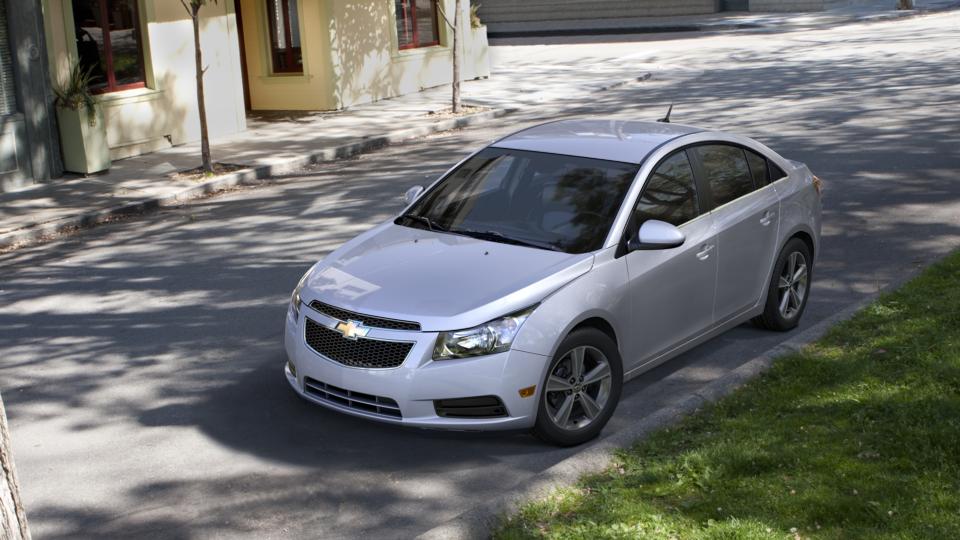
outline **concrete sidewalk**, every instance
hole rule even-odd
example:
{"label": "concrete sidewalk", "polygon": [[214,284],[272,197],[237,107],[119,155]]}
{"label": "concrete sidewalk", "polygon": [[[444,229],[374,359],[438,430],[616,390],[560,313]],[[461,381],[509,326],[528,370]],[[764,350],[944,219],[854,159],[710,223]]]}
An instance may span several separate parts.
{"label": "concrete sidewalk", "polygon": [[199,181],[175,176],[176,172],[200,166],[199,143],[194,143],[170,148],[144,155],[115,161],[109,172],[85,177],[71,175],[16,191],[0,194],[0,250],[31,243],[80,227],[200,196],[237,185],[270,177],[311,163],[344,158],[403,140],[484,122],[510,112],[502,107],[456,118],[445,118],[430,112],[449,108],[448,93],[436,90],[337,112],[300,112],[255,114],[248,118],[248,129],[243,133],[211,141],[214,161],[243,166],[239,171]]}

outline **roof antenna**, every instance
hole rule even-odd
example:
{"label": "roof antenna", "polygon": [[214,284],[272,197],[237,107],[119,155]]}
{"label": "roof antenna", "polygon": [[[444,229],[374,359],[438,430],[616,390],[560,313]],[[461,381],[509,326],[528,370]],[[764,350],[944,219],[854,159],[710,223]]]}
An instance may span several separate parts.
{"label": "roof antenna", "polygon": [[668,109],[666,116],[663,118],[658,120],[658,122],[665,123],[670,123],[670,116],[672,112],[673,104],[674,103],[671,103]]}

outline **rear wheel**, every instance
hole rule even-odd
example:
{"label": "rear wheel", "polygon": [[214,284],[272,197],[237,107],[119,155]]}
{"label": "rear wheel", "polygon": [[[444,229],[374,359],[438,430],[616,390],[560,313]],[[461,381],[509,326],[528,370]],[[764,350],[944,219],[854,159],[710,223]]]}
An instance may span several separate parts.
{"label": "rear wheel", "polygon": [[561,446],[573,446],[595,438],[612,416],[620,397],[622,382],[622,367],[620,355],[613,340],[601,331],[591,328],[584,328],[571,333],[561,344],[556,355],[552,360],[542,387],[534,434],[546,442]]}
{"label": "rear wheel", "polygon": [[805,308],[809,294],[810,279],[812,272],[812,255],[806,243],[797,238],[793,238],[786,244],[778,257],[768,290],[767,300],[763,314],[755,318],[754,323],[763,328],[780,331],[789,330],[797,326]]}

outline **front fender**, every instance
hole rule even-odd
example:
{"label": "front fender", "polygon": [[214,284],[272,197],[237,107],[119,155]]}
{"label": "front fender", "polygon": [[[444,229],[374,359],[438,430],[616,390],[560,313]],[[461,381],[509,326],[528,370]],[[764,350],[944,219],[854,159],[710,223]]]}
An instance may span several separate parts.
{"label": "front fender", "polygon": [[[628,299],[625,289],[628,281],[625,258],[614,258],[616,247],[598,253],[592,269],[553,293],[542,302],[523,325],[514,342],[513,349],[551,357],[556,354],[560,343],[576,326],[591,318],[600,318],[608,323],[618,338],[625,335],[626,325],[630,314]],[[622,340],[616,339],[622,356]]]}

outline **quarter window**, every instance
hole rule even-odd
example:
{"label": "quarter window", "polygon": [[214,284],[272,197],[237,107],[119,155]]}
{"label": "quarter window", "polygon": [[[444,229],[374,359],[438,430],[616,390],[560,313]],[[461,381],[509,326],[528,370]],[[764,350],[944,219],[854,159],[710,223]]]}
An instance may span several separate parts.
{"label": "quarter window", "polygon": [[660,220],[678,226],[698,216],[698,209],[693,172],[685,151],[679,151],[662,162],[652,174],[635,208],[635,218],[638,225],[650,219]]}
{"label": "quarter window", "polygon": [[82,69],[89,70],[93,77],[90,88],[93,92],[102,93],[141,87],[145,85],[144,69],[138,7],[138,0],[72,0],[78,60]]}
{"label": "quarter window", "polygon": [[782,169],[772,162],[768,161],[769,173],[770,183],[774,182],[783,178],[788,175]]}
{"label": "quarter window", "polygon": [[720,206],[749,193],[754,190],[754,183],[743,150],[738,147],[727,145],[703,145],[696,148],[709,184],[715,206]]}
{"label": "quarter window", "polygon": [[745,150],[746,156],[753,179],[755,187],[758,189],[768,184],[767,160],[765,158],[749,150]]}
{"label": "quarter window", "polygon": [[272,69],[273,73],[303,73],[301,41],[298,7],[298,0],[267,0],[268,17],[270,37]]}
{"label": "quarter window", "polygon": [[397,32],[399,49],[406,49],[439,45],[439,38],[437,8],[437,0],[395,0]]}

